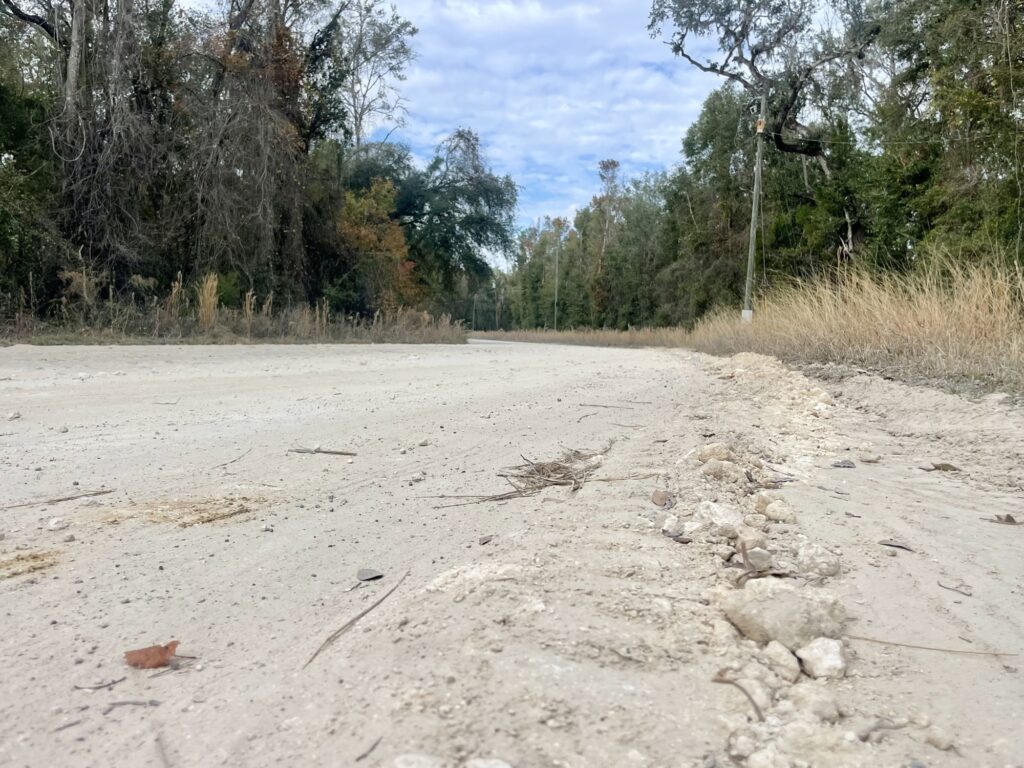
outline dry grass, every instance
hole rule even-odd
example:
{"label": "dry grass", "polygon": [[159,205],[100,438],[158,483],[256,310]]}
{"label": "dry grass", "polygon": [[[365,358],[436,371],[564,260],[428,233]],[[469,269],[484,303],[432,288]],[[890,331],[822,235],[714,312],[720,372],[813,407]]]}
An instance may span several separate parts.
{"label": "dry grass", "polygon": [[10,324],[0,327],[0,341],[43,344],[194,343],[234,343],[257,342],[299,343],[421,343],[460,344],[466,341],[464,325],[446,315],[435,317],[427,313],[409,309],[381,312],[370,318],[334,315],[326,301],[275,310],[273,294],[260,298],[250,291],[244,297],[240,309],[225,308],[218,303],[218,280],[216,275],[207,276],[192,290],[187,290],[179,275],[165,299],[151,297],[143,301],[133,296],[124,301],[86,304],[66,298],[57,305],[47,320],[41,320],[31,314],[19,313]]}
{"label": "dry grass", "polygon": [[574,492],[580,489],[593,476],[603,457],[611,449],[611,443],[600,451],[586,451],[574,450],[566,451],[559,460],[546,462],[534,462],[524,457],[524,464],[509,468],[499,474],[513,489],[493,494],[460,496],[441,496],[435,498],[446,499],[460,499],[454,503],[441,505],[435,508],[445,508],[471,505],[487,502],[498,502],[535,496],[547,488],[561,486],[568,487]]}
{"label": "dry grass", "polygon": [[645,347],[680,347],[689,345],[690,334],[686,329],[675,327],[664,328],[638,328],[625,331],[610,330],[576,329],[564,331],[538,330],[529,330],[473,332],[473,338],[532,343],[553,343],[589,346],[624,347],[640,348]]}
{"label": "dry grass", "polygon": [[1024,272],[999,260],[990,264],[970,264],[940,256],[910,275],[857,271],[784,285],[759,302],[751,325],[740,322],[738,309],[722,310],[702,320],[692,331],[678,328],[632,330],[628,332],[581,330],[563,332],[531,331],[473,334],[483,338],[517,341],[628,347],[687,347],[717,355],[749,351],[772,355],[793,364],[835,363],[864,367],[906,379],[925,379],[1024,392]]}
{"label": "dry grass", "polygon": [[1024,276],[1019,270],[987,265],[965,265],[942,259],[910,275],[879,275],[851,271],[840,278],[798,282],[778,289],[758,305],[753,324],[742,324],[733,313],[719,313],[701,322],[689,336],[689,347],[718,355],[750,350],[798,363],[836,363],[861,366],[898,376],[975,383],[985,387],[1024,390]]}
{"label": "dry grass", "polygon": [[219,306],[219,296],[218,292],[219,278],[217,274],[207,274],[199,285],[197,291],[197,319],[200,330],[204,333],[209,333],[216,326]]}

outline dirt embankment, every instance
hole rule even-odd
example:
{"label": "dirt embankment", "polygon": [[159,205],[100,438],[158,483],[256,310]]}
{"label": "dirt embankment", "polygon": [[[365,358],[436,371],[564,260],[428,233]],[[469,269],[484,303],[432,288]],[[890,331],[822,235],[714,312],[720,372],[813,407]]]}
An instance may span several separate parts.
{"label": "dirt embankment", "polygon": [[[824,385],[752,354],[721,360],[678,352],[473,343],[462,348],[289,347],[1,350],[2,429],[3,505],[30,504],[5,510],[0,543],[0,598],[8,631],[0,639],[7,665],[0,708],[0,762],[15,765],[342,765],[495,768],[503,766],[1002,766],[1023,764],[1021,658],[992,654],[1022,652],[1020,528],[991,521],[1020,515],[1024,416],[996,398],[975,402],[864,376]],[[551,487],[534,496],[462,506],[456,497],[504,492],[501,468],[561,456],[566,448],[600,450],[582,488]],[[170,672],[128,669],[120,652],[175,638],[188,657]],[[363,618],[307,664],[326,638],[369,608]],[[362,566],[384,574],[354,590]],[[43,505],[84,490],[112,493]],[[290,447],[357,453],[289,453]],[[373,607],[409,571],[396,592]]]}

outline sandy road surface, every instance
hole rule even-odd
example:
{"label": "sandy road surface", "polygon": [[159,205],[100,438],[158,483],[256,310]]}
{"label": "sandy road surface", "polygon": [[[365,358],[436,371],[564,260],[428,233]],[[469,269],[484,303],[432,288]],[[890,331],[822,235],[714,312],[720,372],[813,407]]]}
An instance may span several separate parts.
{"label": "sandy road surface", "polygon": [[[1024,415],[997,397],[977,402],[862,376],[815,382],[754,355],[722,361],[681,352],[475,343],[464,347],[184,347],[0,349],[0,507],[112,488],[103,496],[0,510],[0,764],[16,766],[349,766],[486,768],[548,766],[1024,766],[1024,657],[985,654],[1024,652],[1024,529],[981,520],[1006,513],[1024,519]],[[843,605],[845,677],[812,680],[785,648],[744,638],[725,617],[744,571],[734,553],[741,540],[767,552],[778,576],[748,580],[742,598],[767,584]],[[595,479],[576,492],[554,487],[533,498],[440,509],[433,496],[499,492],[508,486],[495,474],[522,459],[553,460],[566,448],[603,449]],[[175,638],[187,659],[169,673],[128,669],[120,653]],[[408,570],[409,576],[392,596],[304,668],[322,640],[384,595]],[[384,579],[350,591],[362,566],[381,570]],[[356,457],[288,453],[290,447],[354,450]],[[650,502],[654,489],[671,494],[676,507],[661,511]],[[974,653],[955,654],[860,640],[864,638]],[[708,515],[740,515],[743,524],[708,523]],[[933,462],[954,464],[960,472],[922,471]],[[755,515],[777,497],[773,521]],[[661,531],[688,533],[689,545],[668,539]],[[769,610],[792,594],[764,595]],[[109,689],[79,690],[123,678]]]}

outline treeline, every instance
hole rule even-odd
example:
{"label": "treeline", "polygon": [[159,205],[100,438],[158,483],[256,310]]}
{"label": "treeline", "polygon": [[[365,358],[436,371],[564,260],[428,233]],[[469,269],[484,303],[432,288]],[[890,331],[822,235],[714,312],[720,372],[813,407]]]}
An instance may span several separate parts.
{"label": "treeline", "polygon": [[[682,62],[723,77],[723,85],[709,97],[682,142],[682,164],[665,172],[625,181],[616,162],[604,161],[599,168],[600,190],[572,220],[549,218],[522,233],[517,258],[506,280],[507,322],[526,328],[556,326],[555,290],[558,285],[558,328],[691,324],[718,304],[740,304],[745,277],[760,100],[766,96],[763,220],[757,234],[758,291],[793,276],[806,277],[857,266],[885,272],[910,270],[936,253],[967,264],[986,260],[1020,263],[1024,221],[1024,3],[1019,0],[871,0],[867,2],[819,3],[796,0],[656,0],[652,12],[651,33],[667,38]],[[719,57],[690,56],[689,42],[697,36],[718,41]]]}
{"label": "treeline", "polygon": [[511,179],[492,172],[473,131],[456,128],[427,163],[418,163],[405,145],[372,140],[404,120],[399,86],[413,54],[414,27],[383,0],[233,0],[217,14],[176,0],[0,0],[0,316],[61,317],[72,307],[84,318],[102,302],[154,303],[176,287],[216,275],[220,302],[227,307],[327,304],[333,313],[368,316],[406,306],[463,315],[477,284],[491,280],[485,255],[513,249],[517,190]]}

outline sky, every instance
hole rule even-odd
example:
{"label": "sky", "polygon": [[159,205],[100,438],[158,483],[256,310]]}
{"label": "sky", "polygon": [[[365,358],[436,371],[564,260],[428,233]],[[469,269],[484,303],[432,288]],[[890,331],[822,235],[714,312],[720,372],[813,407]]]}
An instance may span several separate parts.
{"label": "sky", "polygon": [[494,171],[511,175],[520,186],[520,224],[528,224],[544,216],[570,216],[598,191],[597,163],[604,158],[619,159],[626,177],[678,164],[684,131],[697,117],[703,100],[720,82],[674,57],[664,41],[651,39],[647,31],[648,0],[607,0],[579,2],[552,0],[395,0],[398,12],[420,29],[412,44],[418,56],[400,87],[408,108],[407,122],[391,138],[409,144],[418,156],[428,157],[433,147],[458,127],[468,127],[479,133]]}

